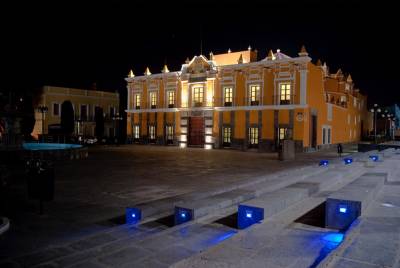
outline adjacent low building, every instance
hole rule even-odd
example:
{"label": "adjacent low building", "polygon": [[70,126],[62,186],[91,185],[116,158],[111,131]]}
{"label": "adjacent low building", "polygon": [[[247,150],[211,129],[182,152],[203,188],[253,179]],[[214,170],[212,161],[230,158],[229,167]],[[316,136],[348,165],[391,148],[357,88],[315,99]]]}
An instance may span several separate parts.
{"label": "adjacent low building", "polygon": [[140,143],[167,144],[207,148],[234,148],[244,150],[252,148],[262,151],[276,151],[281,141],[285,139],[294,140],[296,151],[314,150],[338,143],[356,142],[360,140],[367,115],[366,98],[355,86],[351,76],[343,74],[341,70],[330,74],[327,65],[320,62],[313,63],[306,50],[303,46],[297,57],[291,57],[278,50],[269,52],[267,57],[257,61],[257,51],[247,50],[216,55],[210,54],[209,59],[202,55],[187,59],[180,71],[170,72],[166,65],[160,73],[152,74],[148,67],[143,75],[135,76],[131,71],[126,79],[128,100],[127,107],[127,133],[134,141]]}
{"label": "adjacent low building", "polygon": [[[74,135],[95,136],[95,115],[96,107],[102,108],[104,120],[104,136],[114,137],[116,132],[116,125],[115,118],[119,110],[119,94],[117,93],[93,90],[48,86],[44,86],[38,104],[34,106],[36,123],[32,135],[36,137],[42,133],[47,134],[54,128],[56,129],[60,125],[62,112],[61,108],[64,101],[71,101],[74,110],[75,128]],[[38,107],[47,107],[47,111],[43,114]]]}

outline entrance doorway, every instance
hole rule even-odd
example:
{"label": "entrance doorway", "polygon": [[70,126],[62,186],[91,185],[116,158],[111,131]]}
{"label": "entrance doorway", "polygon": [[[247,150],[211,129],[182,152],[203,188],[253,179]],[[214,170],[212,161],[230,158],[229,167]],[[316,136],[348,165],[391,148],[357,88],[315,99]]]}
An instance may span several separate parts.
{"label": "entrance doorway", "polygon": [[189,146],[204,146],[204,117],[200,117],[196,116],[198,117],[190,117],[189,120],[189,136],[188,138]]}

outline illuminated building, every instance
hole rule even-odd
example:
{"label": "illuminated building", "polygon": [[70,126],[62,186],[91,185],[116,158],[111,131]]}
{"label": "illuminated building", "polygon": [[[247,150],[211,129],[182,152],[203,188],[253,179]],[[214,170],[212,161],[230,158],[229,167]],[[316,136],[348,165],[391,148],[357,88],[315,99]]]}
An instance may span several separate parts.
{"label": "illuminated building", "polygon": [[245,150],[256,147],[259,151],[276,151],[281,140],[286,139],[294,140],[296,151],[304,151],[318,149],[337,143],[355,142],[361,138],[364,117],[368,114],[366,108],[366,98],[355,87],[350,75],[344,75],[340,70],[334,74],[330,73],[326,64],[312,63],[307,52],[303,46],[297,57],[290,57],[278,50],[274,53],[270,50],[266,58],[257,61],[257,51],[249,50],[214,55],[210,52],[209,59],[202,55],[187,59],[180,71],[170,72],[166,65],[160,73],[152,74],[148,67],[143,75],[137,76],[131,71],[126,79],[128,100],[127,107],[127,134],[139,143],[172,144],[182,147],[190,146],[208,148],[222,148],[227,147]]}

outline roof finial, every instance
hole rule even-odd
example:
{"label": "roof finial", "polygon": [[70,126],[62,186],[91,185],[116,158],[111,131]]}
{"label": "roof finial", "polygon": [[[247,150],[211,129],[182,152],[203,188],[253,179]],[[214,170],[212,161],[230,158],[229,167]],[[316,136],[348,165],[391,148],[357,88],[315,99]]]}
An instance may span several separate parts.
{"label": "roof finial", "polygon": [[210,52],[209,54],[211,62],[212,60],[213,62],[214,58],[213,52]]}
{"label": "roof finial", "polygon": [[185,61],[185,62],[187,65],[190,61],[188,56]]}
{"label": "roof finial", "polygon": [[269,60],[275,60],[275,57],[273,52],[272,49],[270,50],[269,51],[267,58]]}
{"label": "roof finial", "polygon": [[238,60],[238,64],[243,64],[243,57],[241,53],[240,56]]}
{"label": "roof finial", "polygon": [[251,50],[251,46],[249,44],[248,49],[250,52]]}
{"label": "roof finial", "polygon": [[320,59],[318,59],[316,63],[316,66],[322,66],[322,63]]}
{"label": "roof finial", "polygon": [[304,45],[302,45],[300,52],[297,54],[302,57],[308,56],[308,51],[307,53],[306,49]]}
{"label": "roof finial", "polygon": [[231,49],[229,47],[228,52],[229,53],[231,53]]}
{"label": "roof finial", "polygon": [[149,67],[146,67],[145,73],[144,74],[148,76],[152,74],[151,73],[149,69]]}
{"label": "roof finial", "polygon": [[166,64],[165,64],[162,70],[162,73],[169,73],[169,70]]}
{"label": "roof finial", "polygon": [[349,74],[346,80],[347,82],[352,83],[353,81],[351,75]]}
{"label": "roof finial", "polygon": [[128,77],[131,78],[135,77],[134,72],[133,74],[132,68],[129,72]]}

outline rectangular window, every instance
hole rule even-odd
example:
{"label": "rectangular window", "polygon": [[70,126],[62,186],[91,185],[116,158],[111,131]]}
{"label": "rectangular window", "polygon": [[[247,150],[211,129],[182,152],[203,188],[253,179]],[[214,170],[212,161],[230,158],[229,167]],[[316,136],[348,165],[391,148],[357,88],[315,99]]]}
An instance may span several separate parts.
{"label": "rectangular window", "polygon": [[82,105],[81,104],[80,109],[81,120],[86,121],[88,118],[88,112],[87,105]]}
{"label": "rectangular window", "polygon": [[260,101],[260,85],[250,85],[249,92],[249,101],[251,106],[258,105],[259,105]]}
{"label": "rectangular window", "polygon": [[60,116],[60,107],[59,103],[53,103],[53,116]]}
{"label": "rectangular window", "polygon": [[225,146],[230,145],[231,141],[231,128],[229,127],[224,127],[223,130],[223,142]]}
{"label": "rectangular window", "polygon": [[113,107],[108,108],[111,110],[109,110],[110,118],[114,117],[115,113],[115,108]]}
{"label": "rectangular window", "polygon": [[140,137],[140,130],[139,125],[135,125],[134,128],[134,139],[138,140]]}
{"label": "rectangular window", "polygon": [[250,127],[252,128],[249,128],[249,141],[250,145],[257,145],[258,143],[258,128],[254,127]]}
{"label": "rectangular window", "polygon": [[149,128],[149,138],[151,141],[155,141],[156,138],[155,127],[154,125],[150,125]]}
{"label": "rectangular window", "polygon": [[291,96],[291,87],[290,83],[281,83],[280,86],[280,104],[290,104]]}
{"label": "rectangular window", "polygon": [[224,106],[232,106],[233,98],[233,88],[231,87],[225,87],[223,88],[224,100]]}
{"label": "rectangular window", "polygon": [[325,144],[326,144],[326,128],[323,128],[323,131],[322,136],[323,140],[322,143]]}
{"label": "rectangular window", "polygon": [[287,128],[279,128],[279,140],[284,140],[286,138],[287,132]]}
{"label": "rectangular window", "polygon": [[141,95],[139,94],[135,94],[135,107],[136,109],[140,109],[141,103]]}
{"label": "rectangular window", "polygon": [[202,106],[203,100],[203,96],[204,92],[203,91],[203,87],[194,87],[193,90],[193,102],[196,107],[201,106]]}
{"label": "rectangular window", "polygon": [[167,142],[171,143],[172,141],[173,143],[174,137],[174,129],[172,125],[168,125],[167,124],[166,129]]}
{"label": "rectangular window", "polygon": [[168,99],[167,101],[168,105],[168,108],[173,108],[175,103],[175,92],[173,91],[168,91],[167,95]]}
{"label": "rectangular window", "polygon": [[150,99],[151,107],[152,109],[157,107],[157,93],[155,92],[150,92]]}
{"label": "rectangular window", "polygon": [[328,128],[328,136],[327,140],[328,144],[331,144],[331,128]]}

